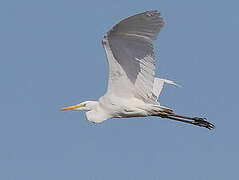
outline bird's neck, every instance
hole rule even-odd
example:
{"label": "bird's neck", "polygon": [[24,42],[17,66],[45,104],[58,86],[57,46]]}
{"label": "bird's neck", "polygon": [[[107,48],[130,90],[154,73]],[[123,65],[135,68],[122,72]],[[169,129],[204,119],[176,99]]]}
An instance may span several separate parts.
{"label": "bird's neck", "polygon": [[100,123],[103,122],[103,121],[108,119],[112,117],[101,107],[101,106],[99,102],[95,101],[94,103],[95,103],[93,108],[89,111],[86,112],[87,119],[92,122],[96,123]]}

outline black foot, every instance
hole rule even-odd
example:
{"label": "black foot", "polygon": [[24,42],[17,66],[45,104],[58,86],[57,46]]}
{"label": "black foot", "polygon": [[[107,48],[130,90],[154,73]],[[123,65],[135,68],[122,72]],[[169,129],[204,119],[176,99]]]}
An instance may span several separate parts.
{"label": "black foot", "polygon": [[202,127],[208,128],[210,130],[215,129],[215,125],[205,120],[208,120],[205,118],[195,117],[191,119],[195,121],[192,122],[192,124]]}

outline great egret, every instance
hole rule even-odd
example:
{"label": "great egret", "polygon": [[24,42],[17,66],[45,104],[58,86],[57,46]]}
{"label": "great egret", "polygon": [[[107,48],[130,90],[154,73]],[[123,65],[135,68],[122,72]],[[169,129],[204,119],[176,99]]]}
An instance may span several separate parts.
{"label": "great egret", "polygon": [[164,22],[157,10],[153,11],[148,11],[132,16],[121,21],[105,34],[102,41],[108,61],[109,69],[108,89],[104,96],[100,97],[98,101],[86,101],[79,104],[62,108],[61,110],[81,110],[85,111],[88,120],[95,123],[100,123],[111,118],[124,118],[133,117],[156,116],[192,124],[198,126],[205,127],[212,130],[215,126],[209,122],[204,118],[183,116],[175,114],[173,110],[163,106],[157,101],[164,84],[167,83],[177,85],[172,81],[155,77],[155,59],[153,50],[153,40],[155,40],[164,24]]}

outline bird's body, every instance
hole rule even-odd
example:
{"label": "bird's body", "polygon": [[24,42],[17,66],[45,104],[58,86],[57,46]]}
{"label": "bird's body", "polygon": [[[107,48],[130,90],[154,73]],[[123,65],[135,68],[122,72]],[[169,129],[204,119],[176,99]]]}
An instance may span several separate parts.
{"label": "bird's body", "polygon": [[148,116],[152,116],[157,114],[157,112],[161,112],[166,111],[170,112],[171,110],[165,107],[161,107],[159,103],[151,104],[146,103],[136,98],[124,99],[117,97],[112,97],[110,98],[106,96],[102,96],[98,101],[86,101],[86,106],[90,107],[91,110],[86,110],[86,115],[88,120],[92,122],[99,123],[111,118],[140,117]]}
{"label": "bird's body", "polygon": [[87,119],[92,122],[99,123],[111,118],[139,117],[150,116],[158,116],[163,118],[167,118],[192,124],[205,127],[211,129],[215,126],[202,118],[181,116],[177,115],[169,108],[159,105],[158,98],[165,82],[166,83],[177,85],[172,81],[155,77],[155,61],[153,45],[153,40],[155,40],[164,24],[163,19],[157,11],[148,11],[130,17],[123,20],[117,24],[103,37],[102,41],[108,61],[109,69],[109,75],[107,92],[97,101],[86,101],[80,104],[63,108],[61,110],[68,110],[72,109],[77,110],[82,110],[86,111]]}

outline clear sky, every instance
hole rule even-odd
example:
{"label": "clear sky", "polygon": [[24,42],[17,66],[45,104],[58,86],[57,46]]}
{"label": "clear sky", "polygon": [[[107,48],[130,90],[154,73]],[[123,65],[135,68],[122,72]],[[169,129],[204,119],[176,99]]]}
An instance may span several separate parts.
{"label": "clear sky", "polygon": [[[202,0],[198,1],[188,0],[173,1],[167,0],[122,0],[116,1],[110,0],[88,1],[64,0],[21,0],[0,0],[0,7],[0,149],[0,180],[67,180],[160,180],[186,179],[195,180],[218,179],[216,180],[238,179],[239,151],[238,129],[239,125],[238,114],[238,95],[239,87],[238,83],[239,51],[239,2],[235,0]],[[76,104],[86,100],[96,100],[105,93],[107,85],[108,72],[106,59],[101,42],[102,36],[118,21],[131,15],[155,8],[160,11],[166,23],[158,39],[155,43],[156,53],[157,76],[173,80],[182,85],[183,89],[167,85],[163,90],[160,100],[161,104],[172,108],[179,114],[207,117],[209,121],[216,124],[217,129],[213,131],[155,117],[123,119],[114,119],[95,125],[87,121],[83,112],[63,112],[59,110],[62,106]]]}

